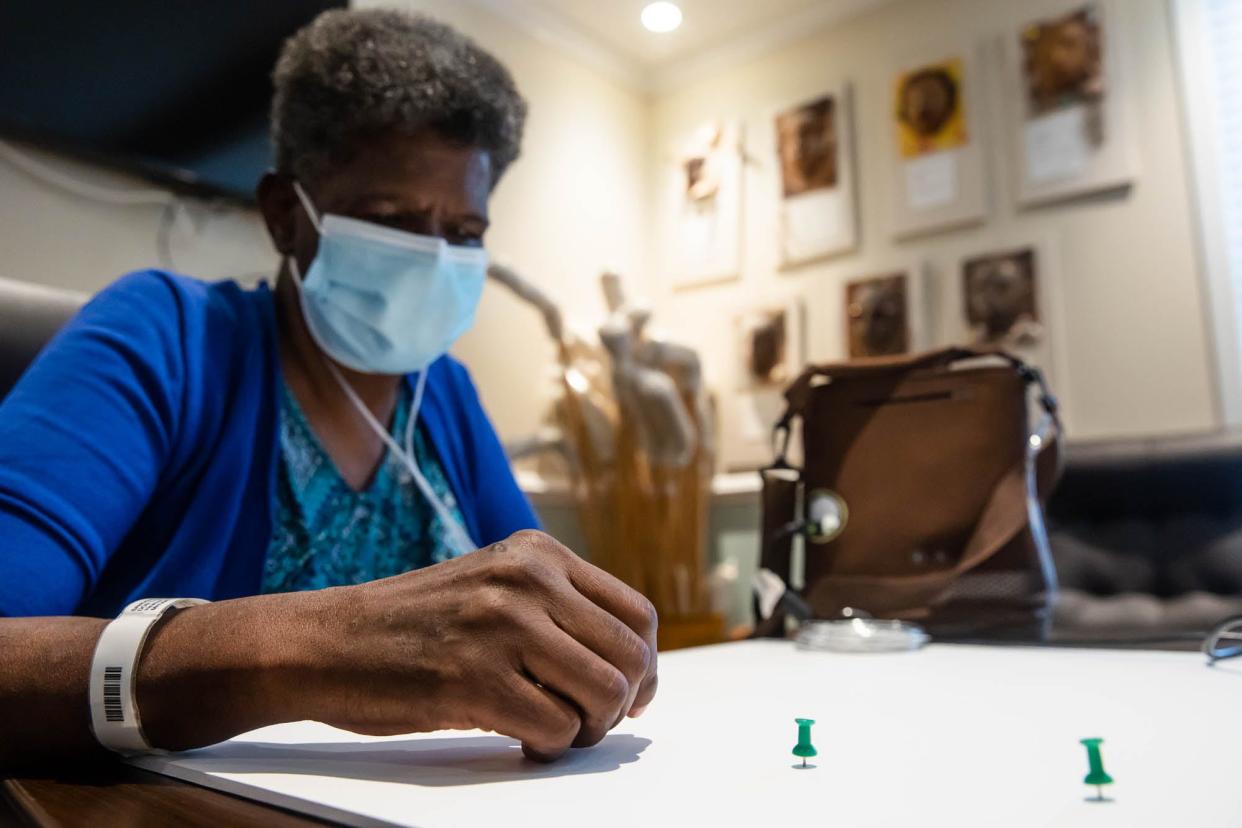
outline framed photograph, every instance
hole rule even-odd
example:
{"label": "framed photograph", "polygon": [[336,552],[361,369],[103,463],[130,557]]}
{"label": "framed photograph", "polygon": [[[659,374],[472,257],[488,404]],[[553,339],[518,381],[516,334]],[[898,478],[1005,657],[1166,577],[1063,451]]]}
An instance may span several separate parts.
{"label": "framed photograph", "polygon": [[962,265],[962,290],[964,313],[972,344],[1014,349],[1038,344],[1044,337],[1037,282],[1037,258],[1035,248],[1027,247],[990,253],[965,260]]}
{"label": "framed photograph", "polygon": [[1073,418],[1073,402],[1069,387],[1070,367],[1064,341],[1066,312],[1063,298],[1059,246],[1053,234],[1028,237],[1020,235],[1004,236],[992,247],[959,249],[940,282],[941,333],[938,338],[944,343],[974,344],[1000,348],[1041,369],[1062,403],[1062,411],[1068,426]]}
{"label": "framed photograph", "polygon": [[740,277],[742,232],[742,130],[740,122],[715,121],[703,125],[694,131],[676,151],[676,162],[669,174],[669,201],[673,218],[668,236],[668,270],[673,288],[694,286],[730,280]]}
{"label": "framed photograph", "polygon": [[1044,0],[1021,6],[1026,17],[1017,20],[1005,45],[1010,83],[1010,117],[1019,204],[1033,205],[1130,185],[1137,174],[1137,153],[1134,142],[1124,47],[1112,22],[1122,13],[1122,4],[1107,0]]}
{"label": "framed photograph", "polygon": [[807,360],[806,323],[806,305],[800,297],[783,303],[740,310],[733,318],[734,347],[734,392],[720,396],[721,433],[720,454],[722,467],[732,471],[756,469],[772,461],[772,430],[787,406],[783,392],[801,371]]}
{"label": "framed photograph", "polygon": [[922,272],[893,271],[850,281],[844,285],[846,352],[849,359],[897,355],[924,349],[927,345],[925,320],[927,309]]}
{"label": "framed photograph", "polygon": [[1021,37],[1023,86],[1029,118],[1036,118],[1077,106],[1102,103],[1106,91],[1103,60],[1103,27],[1099,9],[1093,1],[1057,16],[1031,21],[1022,28]]}
{"label": "framed photograph", "polygon": [[977,60],[971,50],[963,48],[952,53],[916,63],[907,62],[894,73],[892,108],[892,188],[894,231],[898,239],[983,221],[986,213],[981,109],[975,84]]}
{"label": "framed photograph", "polygon": [[842,85],[813,99],[800,101],[777,112],[774,119],[780,193],[779,209],[780,263],[784,268],[830,257],[854,249],[858,242],[851,113],[848,85]]}
{"label": "framed photograph", "polygon": [[737,386],[740,391],[752,391],[758,389],[774,389],[781,392],[797,376],[806,360],[805,325],[805,308],[801,301],[794,301],[783,305],[747,310],[735,317],[734,324],[737,360],[736,365]]}
{"label": "framed photograph", "polygon": [[922,66],[898,75],[895,86],[894,111],[900,154],[904,159],[912,159],[956,149],[968,145],[970,138],[966,118],[963,60],[959,55],[938,62]]}

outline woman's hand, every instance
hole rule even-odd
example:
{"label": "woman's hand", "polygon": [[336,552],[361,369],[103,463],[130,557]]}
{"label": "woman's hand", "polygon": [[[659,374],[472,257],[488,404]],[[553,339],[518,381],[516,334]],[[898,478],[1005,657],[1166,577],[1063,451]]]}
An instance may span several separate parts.
{"label": "woman's hand", "polygon": [[479,728],[518,738],[528,756],[542,760],[554,759],[570,748],[594,745],[627,714],[640,714],[656,693],[656,613],[643,596],[539,532],[524,532],[472,554],[422,570],[358,586],[330,589],[311,594],[315,680],[300,683],[309,717],[360,733],[381,734]]}
{"label": "woman's hand", "polygon": [[[481,727],[517,738],[531,758],[552,760],[570,747],[596,744],[627,712],[635,716],[651,701],[656,689],[655,613],[647,599],[539,532],[527,532],[445,564],[358,586],[220,601],[179,611],[151,633],[137,667],[136,699],[145,735],[154,747],[178,750],[211,744],[264,725],[311,718],[370,735]],[[0,770],[105,757],[91,734],[88,693],[91,658],[105,620],[58,617],[0,620]]]}

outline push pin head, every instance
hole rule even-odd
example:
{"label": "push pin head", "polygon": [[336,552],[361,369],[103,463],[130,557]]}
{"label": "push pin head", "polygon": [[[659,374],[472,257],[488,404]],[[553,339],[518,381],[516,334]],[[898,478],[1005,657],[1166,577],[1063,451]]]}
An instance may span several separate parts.
{"label": "push pin head", "polygon": [[811,741],[811,727],[816,721],[809,719],[799,718],[794,720],[798,726],[798,741],[792,751],[793,755],[802,759],[801,768],[809,767],[806,760],[818,754]]}
{"label": "push pin head", "polygon": [[1079,741],[1086,747],[1089,765],[1089,771],[1084,780],[1084,784],[1096,786],[1097,795],[1092,801],[1106,801],[1102,791],[1104,785],[1113,784],[1113,779],[1105,772],[1102,761],[1100,746],[1104,739],[1099,738],[1087,738]]}

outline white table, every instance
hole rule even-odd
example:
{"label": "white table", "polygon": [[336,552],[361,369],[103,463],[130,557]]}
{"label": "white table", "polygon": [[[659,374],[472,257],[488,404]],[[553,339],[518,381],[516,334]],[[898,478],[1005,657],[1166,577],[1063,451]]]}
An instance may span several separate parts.
{"label": "white table", "polygon": [[[369,739],[310,722],[264,728],[211,748],[168,757],[143,757],[134,764],[188,781],[353,825],[460,826],[537,825],[642,828],[677,825],[816,826],[1175,826],[1242,826],[1242,663],[1224,662],[1210,669],[1200,654],[934,645],[914,654],[850,655],[799,652],[785,642],[749,642],[665,654],[657,700],[641,719],[625,722],[599,745],[546,767],[524,760],[513,741],[478,731]],[[1103,803],[1088,801],[1086,754],[1078,739],[1102,736],[1105,769],[1116,779]],[[814,718],[815,768],[794,770],[795,717]]]}

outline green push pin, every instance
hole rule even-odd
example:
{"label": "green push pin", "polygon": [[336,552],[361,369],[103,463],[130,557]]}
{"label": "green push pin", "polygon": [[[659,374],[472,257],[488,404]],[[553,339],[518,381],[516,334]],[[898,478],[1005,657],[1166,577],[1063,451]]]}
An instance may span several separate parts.
{"label": "green push pin", "polygon": [[811,719],[798,718],[794,720],[798,726],[798,741],[792,751],[793,755],[802,759],[801,768],[813,767],[807,765],[807,759],[816,756],[817,752],[811,742],[811,726],[816,722]]}
{"label": "green push pin", "polygon": [[1084,779],[1084,784],[1093,785],[1097,788],[1097,796],[1093,801],[1106,801],[1102,791],[1102,785],[1113,784],[1113,779],[1104,770],[1100,749],[1103,738],[1087,738],[1079,741],[1087,748],[1089,767],[1089,772]]}

